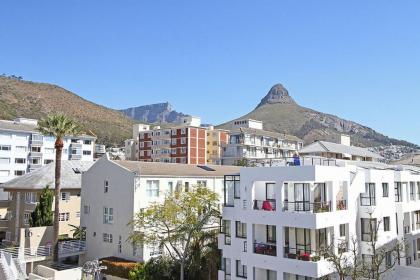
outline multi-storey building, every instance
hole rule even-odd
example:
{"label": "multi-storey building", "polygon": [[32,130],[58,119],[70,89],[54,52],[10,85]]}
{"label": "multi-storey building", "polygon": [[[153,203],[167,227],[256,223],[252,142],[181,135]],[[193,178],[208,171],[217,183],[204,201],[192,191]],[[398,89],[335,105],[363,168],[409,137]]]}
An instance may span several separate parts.
{"label": "multi-storey building", "polygon": [[346,160],[365,161],[381,161],[383,158],[379,155],[368,150],[369,149],[353,146],[351,145],[350,136],[346,135],[341,135],[341,139],[340,143],[336,143],[325,141],[317,141],[302,148],[299,152],[300,155],[305,156],[317,156],[327,158],[342,159]]}
{"label": "multi-storey building", "polygon": [[210,126],[206,132],[207,136],[207,164],[216,164],[220,165],[223,154],[223,150],[226,146],[229,140],[229,130],[214,129],[214,127]]}
{"label": "multi-storey building", "polygon": [[[9,200],[1,202],[2,206],[7,207],[7,215],[0,222],[0,230],[3,234],[3,243],[10,245],[17,245],[20,239],[21,228],[30,228],[30,216],[39,201],[39,196],[43,189],[47,186],[54,192],[55,172],[54,174],[55,164],[51,163],[32,172],[11,180],[3,184],[4,191],[9,194]],[[60,218],[60,230],[59,234],[64,237],[72,237],[74,228],[69,225],[79,226],[80,222],[80,209],[81,181],[82,173],[88,169],[93,163],[93,161],[62,161],[61,172],[61,187]],[[55,206],[53,201],[52,207]]]}
{"label": "multi-storey building", "polygon": [[[19,118],[12,121],[0,120],[0,184],[19,176],[21,176],[55,160],[55,152],[54,148],[55,138],[41,135],[36,129],[38,120]],[[74,137],[65,137],[62,158],[64,160],[72,160],[93,161],[94,147],[96,138],[88,135],[81,135]]]}
{"label": "multi-storey building", "polygon": [[[328,164],[328,166],[315,165],[309,159],[304,166],[263,167],[242,168],[239,176],[226,176],[225,185],[222,230],[219,239],[219,247],[222,251],[223,259],[223,269],[219,273],[219,279],[285,280],[306,279],[319,279],[325,276],[334,276],[333,266],[319,253],[328,248],[333,248],[336,254],[339,248],[349,255],[350,240],[357,240],[358,255],[367,261],[372,251],[369,238],[372,238],[370,223],[379,225],[377,235],[377,246],[384,247],[396,240],[405,240],[407,246],[406,251],[402,252],[395,268],[387,275],[388,279],[420,279],[420,249],[420,169],[415,167],[389,165],[369,162],[336,160],[314,162]],[[385,260],[383,265],[388,265],[393,262],[391,253]]]}
{"label": "multi-storey building", "polygon": [[230,132],[230,138],[223,155],[222,164],[227,165],[237,164],[244,160],[250,165],[270,165],[278,163],[276,162],[292,161],[293,156],[303,145],[303,141],[300,139],[294,136],[263,130],[263,123],[260,121],[249,119],[235,120]]}
{"label": "multi-storey building", "polygon": [[166,195],[176,191],[188,191],[196,185],[202,185],[207,187],[219,194],[222,198],[224,174],[236,174],[240,171],[238,167],[214,165],[200,165],[131,161],[112,161],[106,155],[93,164],[91,168],[82,175],[82,211],[81,226],[86,228],[86,239],[87,251],[85,256],[87,260],[112,256],[135,261],[145,261],[160,252],[159,248],[144,246],[136,246],[127,241],[134,230],[129,224],[137,213],[152,203],[163,202]]}

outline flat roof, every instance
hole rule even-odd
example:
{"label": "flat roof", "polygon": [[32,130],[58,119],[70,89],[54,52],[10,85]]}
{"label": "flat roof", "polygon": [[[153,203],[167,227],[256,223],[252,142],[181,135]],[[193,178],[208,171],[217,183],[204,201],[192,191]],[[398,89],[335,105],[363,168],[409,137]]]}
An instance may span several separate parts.
{"label": "flat roof", "polygon": [[113,162],[133,172],[135,172],[141,175],[159,176],[163,176],[192,177],[222,177],[226,175],[233,175],[238,174],[240,170],[239,166],[206,165],[183,164],[179,163],[169,163],[151,162],[147,162],[119,160],[113,160]]}

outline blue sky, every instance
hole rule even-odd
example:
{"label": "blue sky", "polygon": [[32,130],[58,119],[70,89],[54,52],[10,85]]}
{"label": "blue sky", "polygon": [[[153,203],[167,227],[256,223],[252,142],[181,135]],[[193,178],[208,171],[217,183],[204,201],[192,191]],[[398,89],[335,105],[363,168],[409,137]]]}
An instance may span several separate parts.
{"label": "blue sky", "polygon": [[21,75],[27,80],[40,81],[58,84],[87,99],[112,108],[122,108],[166,101],[171,102],[177,110],[202,117],[204,122],[218,123],[232,119],[251,111],[274,83],[283,83],[295,100],[301,105],[360,122],[388,135],[420,144],[420,31],[420,1],[251,1],[245,0],[167,1],[32,1],[2,0],[0,4],[0,73]]}

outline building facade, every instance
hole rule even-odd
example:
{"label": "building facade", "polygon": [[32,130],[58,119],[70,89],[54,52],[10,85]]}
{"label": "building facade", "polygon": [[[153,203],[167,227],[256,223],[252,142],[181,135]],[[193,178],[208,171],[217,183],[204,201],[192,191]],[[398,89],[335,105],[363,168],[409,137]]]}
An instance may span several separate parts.
{"label": "building facade", "polygon": [[268,131],[263,130],[263,122],[249,119],[235,120],[230,133],[229,141],[224,150],[222,161],[222,164],[227,165],[243,164],[245,160],[247,165],[269,165],[276,164],[276,162],[293,161],[292,158],[297,151],[302,148],[303,144],[302,140],[294,136]]}
{"label": "building facade", "polygon": [[214,129],[214,127],[209,127],[206,133],[207,137],[207,164],[216,164],[220,165],[221,163],[222,158],[224,150],[229,140],[229,130]]}
{"label": "building facade", "polygon": [[[8,193],[9,200],[0,202],[7,210],[7,214],[0,222],[0,231],[2,234],[3,244],[10,245],[19,245],[19,241],[23,237],[19,236],[22,228],[27,229],[30,227],[30,221],[31,215],[38,203],[41,192],[47,185],[54,193],[55,172],[55,164],[51,163],[32,172],[11,180],[3,184],[4,191]],[[94,162],[84,161],[63,161],[61,168],[61,178],[60,225],[60,230],[59,234],[63,237],[72,237],[74,226],[78,227],[80,225],[81,179],[82,173],[88,169]],[[52,206],[52,211],[54,207],[54,200]]]}
{"label": "building facade", "polygon": [[[36,129],[37,125],[37,120],[19,118],[12,121],[0,120],[0,184],[8,181],[16,177],[21,176],[54,161],[55,159],[55,150],[54,148],[55,138],[41,135]],[[62,160],[68,160],[93,161],[95,143],[96,137],[85,135],[74,137],[65,137],[64,142]]]}
{"label": "building facade", "polygon": [[129,161],[113,161],[105,157],[101,157],[88,171],[83,174],[82,181],[82,211],[81,225],[86,228],[86,241],[87,251],[85,256],[87,260],[112,256],[135,261],[145,261],[160,253],[160,249],[147,246],[135,246],[127,240],[134,230],[129,225],[137,212],[155,202],[163,202],[166,195],[179,190],[187,191],[197,185],[204,185],[217,193],[222,197],[224,175],[238,172],[240,168],[234,167],[210,165],[206,166],[151,162]]}
{"label": "building facade", "polygon": [[[357,239],[358,254],[365,260],[371,255],[369,222],[379,226],[377,234],[377,245],[385,248],[397,240],[405,240],[407,248],[401,255],[396,267],[387,274],[387,279],[420,279],[420,200],[420,169],[412,167],[390,166],[384,164],[337,160],[327,166],[318,165],[242,168],[239,176],[226,176],[225,185],[222,229],[219,238],[219,247],[222,251],[223,259],[223,267],[219,274],[219,280],[230,279],[275,280],[316,279],[326,276],[335,277],[331,264],[319,252],[326,248],[334,248],[335,254],[340,247],[344,254],[349,254],[350,239]],[[385,260],[385,265],[393,261],[391,256]]]}

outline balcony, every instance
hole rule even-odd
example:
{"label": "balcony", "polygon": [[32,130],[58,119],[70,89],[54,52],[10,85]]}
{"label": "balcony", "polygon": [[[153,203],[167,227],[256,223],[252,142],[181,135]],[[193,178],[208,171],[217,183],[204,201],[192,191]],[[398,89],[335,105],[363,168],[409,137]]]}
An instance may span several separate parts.
{"label": "balcony", "polygon": [[343,210],[347,210],[347,201],[342,199],[343,200],[337,200],[336,210],[339,211]]}
{"label": "balcony", "polygon": [[258,254],[272,256],[277,256],[277,253],[276,244],[268,243],[263,243],[257,242],[253,245],[255,255],[256,254]]}
{"label": "balcony", "polygon": [[316,262],[320,260],[320,257],[315,252],[311,250],[311,244],[306,244],[308,245],[297,245],[297,247],[296,248],[292,248],[288,246],[284,247],[284,257],[290,259],[300,260],[305,261],[311,261]]}
{"label": "balcony", "polygon": [[272,211],[276,211],[276,200],[272,199],[269,199],[265,200],[254,200],[253,209],[255,210]]}
{"label": "balcony", "polygon": [[312,203],[308,201],[295,201],[291,202],[285,201],[283,204],[283,211],[288,212],[302,212],[317,213],[330,212],[332,211],[331,202],[331,201],[318,202],[314,202]]}

